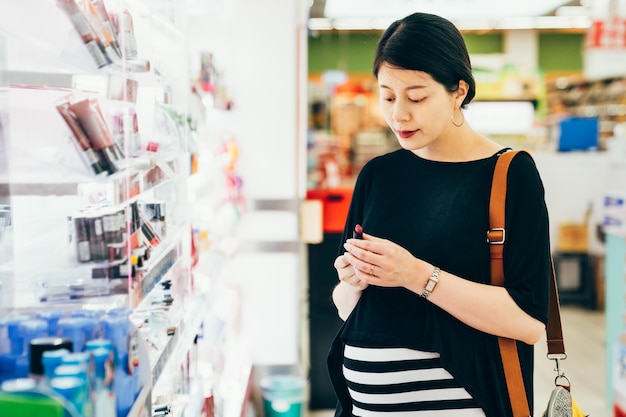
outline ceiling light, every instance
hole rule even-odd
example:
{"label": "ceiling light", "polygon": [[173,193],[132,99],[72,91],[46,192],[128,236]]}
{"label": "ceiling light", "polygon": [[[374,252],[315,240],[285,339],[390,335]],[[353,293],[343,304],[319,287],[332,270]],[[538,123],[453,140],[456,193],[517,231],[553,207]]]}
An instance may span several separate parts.
{"label": "ceiling light", "polygon": [[431,0],[427,1],[421,0],[325,0],[324,16],[330,18],[364,18],[383,17],[397,19],[417,11],[437,14],[452,20],[459,20],[471,18],[492,18],[538,16],[550,14],[559,7],[568,4],[570,0],[510,0],[506,1],[498,0]]}
{"label": "ceiling light", "polygon": [[[538,16],[536,17],[511,17],[496,19],[461,19],[453,21],[459,30],[466,31],[495,30],[529,30],[534,29],[538,30],[561,29],[586,29],[590,27],[591,23],[591,19],[587,16]],[[316,31],[328,31],[332,30],[349,31],[380,31],[384,30],[392,23],[394,19],[389,19],[380,18],[376,19],[354,18],[331,19],[325,18],[312,18],[308,20],[308,29]]]}

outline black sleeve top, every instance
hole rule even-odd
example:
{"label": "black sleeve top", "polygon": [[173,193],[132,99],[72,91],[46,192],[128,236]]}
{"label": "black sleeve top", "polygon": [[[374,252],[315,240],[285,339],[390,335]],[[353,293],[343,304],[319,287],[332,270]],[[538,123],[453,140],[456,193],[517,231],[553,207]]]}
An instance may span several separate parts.
{"label": "black sleeve top", "polygon": [[[365,233],[390,240],[405,248],[415,256],[465,279],[486,284],[490,283],[490,261],[486,233],[489,227],[488,211],[492,177],[498,155],[474,161],[450,163],[425,160],[409,151],[402,149],[373,159],[364,166],[357,179],[344,231],[344,240],[351,236],[355,224],[362,224]],[[383,288],[369,285],[363,292],[357,305],[342,327],[329,353],[329,372],[339,400],[337,415],[350,415],[350,401],[340,369],[343,355],[343,342],[368,343],[383,346],[399,346],[441,353],[441,364],[464,386],[489,417],[511,416],[511,411],[496,337],[470,327],[418,295],[404,288]],[[548,217],[542,183],[534,162],[527,154],[521,153],[511,162],[507,181],[506,216],[506,239],[504,251],[505,288],[514,300],[525,312],[543,322],[547,323],[550,271],[551,266]],[[533,347],[518,341],[518,349],[530,408],[532,411]]]}

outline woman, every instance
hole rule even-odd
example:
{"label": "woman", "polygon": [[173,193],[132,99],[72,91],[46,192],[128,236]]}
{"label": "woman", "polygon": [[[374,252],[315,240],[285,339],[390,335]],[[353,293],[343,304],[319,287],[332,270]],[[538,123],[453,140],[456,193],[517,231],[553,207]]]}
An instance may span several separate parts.
{"label": "woman", "polygon": [[[463,108],[474,98],[475,88],[469,57],[462,36],[452,23],[438,16],[416,13],[393,23],[382,36],[377,47],[373,70],[380,88],[380,105],[384,118],[397,137],[402,149],[372,159],[364,166],[357,179],[344,233],[345,243],[334,263],[340,280],[332,295],[340,317],[345,321],[329,353],[329,373],[339,400],[337,416],[447,416],[462,417],[477,416],[500,417],[512,415],[497,343],[497,336],[516,339],[528,400],[532,411],[533,345],[543,336],[547,317],[550,270],[548,219],[542,183],[534,163],[525,153],[515,157],[509,169],[506,214],[506,240],[504,256],[505,287],[490,286],[489,248],[485,236],[489,227],[488,208],[492,176],[497,158],[506,148],[475,132],[464,119]],[[362,240],[350,238],[357,223],[364,231]]]}

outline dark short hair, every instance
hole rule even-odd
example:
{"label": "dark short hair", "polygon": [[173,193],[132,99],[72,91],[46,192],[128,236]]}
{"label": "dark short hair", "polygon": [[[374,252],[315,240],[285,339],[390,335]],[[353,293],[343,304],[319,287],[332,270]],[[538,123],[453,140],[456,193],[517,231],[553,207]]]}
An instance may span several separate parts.
{"label": "dark short hair", "polygon": [[475,97],[475,85],[469,55],[462,35],[452,22],[439,16],[425,13],[415,13],[394,22],[386,30],[378,41],[373,68],[373,73],[377,78],[381,66],[385,63],[393,67],[424,72],[432,76],[434,80],[440,83],[451,93],[458,90],[460,80],[464,80],[469,86],[468,92],[462,104],[463,108]]}

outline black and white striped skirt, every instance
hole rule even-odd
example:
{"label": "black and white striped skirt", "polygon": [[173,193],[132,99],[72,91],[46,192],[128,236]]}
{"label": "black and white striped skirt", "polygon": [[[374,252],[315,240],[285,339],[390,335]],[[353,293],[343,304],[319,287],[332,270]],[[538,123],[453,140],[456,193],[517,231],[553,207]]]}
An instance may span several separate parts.
{"label": "black and white striped skirt", "polygon": [[362,417],[379,417],[393,415],[403,417],[485,417],[483,410],[477,406],[470,394],[454,380],[453,376],[440,366],[440,357],[438,353],[426,352],[404,348],[367,348],[345,345],[343,372],[353,404],[352,415]]}

